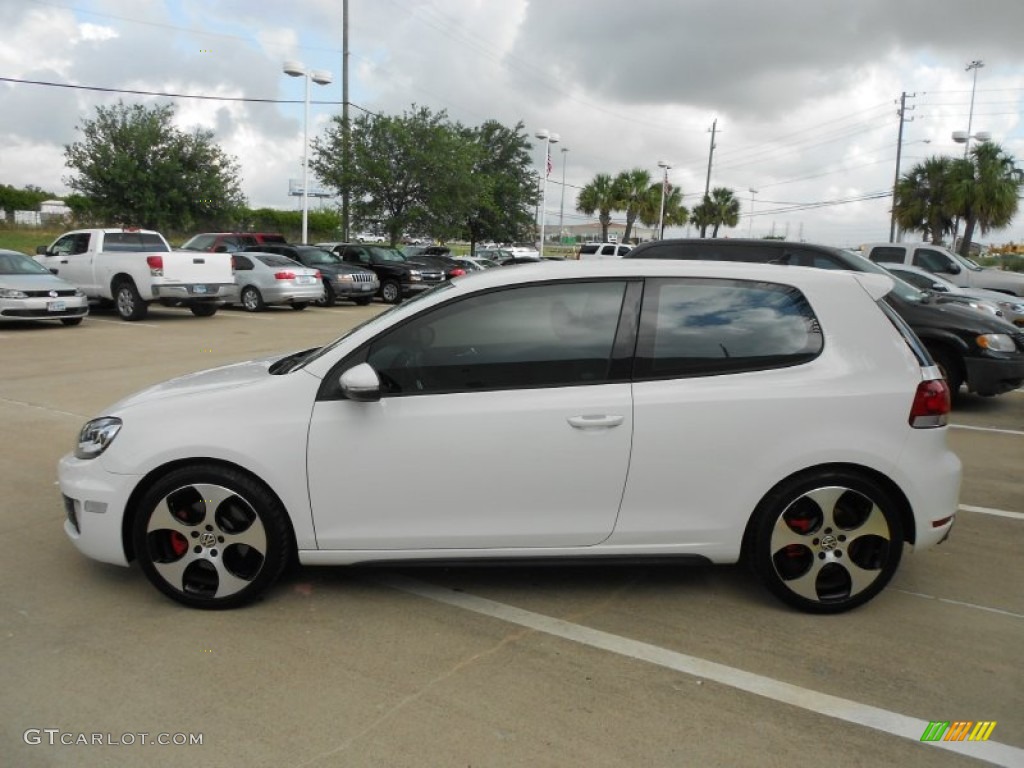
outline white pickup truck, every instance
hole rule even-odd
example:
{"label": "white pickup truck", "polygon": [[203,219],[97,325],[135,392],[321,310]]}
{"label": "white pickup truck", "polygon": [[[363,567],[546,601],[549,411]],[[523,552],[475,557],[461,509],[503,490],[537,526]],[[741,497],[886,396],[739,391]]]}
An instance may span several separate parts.
{"label": "white pickup truck", "polygon": [[862,246],[861,251],[864,256],[883,266],[887,263],[897,263],[915,266],[944,278],[960,287],[991,290],[1024,297],[1024,273],[981,267],[973,261],[939,246],[926,243],[870,243]]}
{"label": "white pickup truck", "polygon": [[195,316],[214,316],[228,289],[234,282],[229,254],[174,251],[159,233],[151,230],[110,228],[76,230],[63,234],[48,246],[38,246],[35,259],[53,273],[75,285],[93,301],[114,303],[123,320],[140,320],[146,316],[149,303],[156,301],[169,306],[187,306]]}

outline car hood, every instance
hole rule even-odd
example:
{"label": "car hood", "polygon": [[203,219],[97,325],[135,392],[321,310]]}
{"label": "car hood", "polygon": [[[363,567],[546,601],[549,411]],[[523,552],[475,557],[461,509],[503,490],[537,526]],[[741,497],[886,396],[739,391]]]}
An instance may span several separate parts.
{"label": "car hood", "polygon": [[973,333],[993,333],[1014,334],[1017,330],[1012,324],[983,310],[974,308],[967,305],[953,301],[946,301],[940,302],[930,301],[917,307],[927,308],[927,323],[937,327],[945,326],[958,328]]}
{"label": "car hood", "polygon": [[72,290],[76,287],[68,282],[53,275],[45,274],[5,274],[0,276],[0,287],[21,291],[52,290]]}
{"label": "car hood", "polygon": [[1016,292],[1018,296],[1024,295],[1024,274],[1021,273],[990,268],[984,268],[980,274],[984,276],[984,281],[989,287],[995,286]]}
{"label": "car hood", "polygon": [[250,361],[232,364],[184,375],[141,390],[119,401],[106,411],[110,413],[118,412],[151,401],[185,396],[203,392],[207,392],[244,387],[267,381],[272,376],[268,373],[270,366],[284,355],[277,355]]}

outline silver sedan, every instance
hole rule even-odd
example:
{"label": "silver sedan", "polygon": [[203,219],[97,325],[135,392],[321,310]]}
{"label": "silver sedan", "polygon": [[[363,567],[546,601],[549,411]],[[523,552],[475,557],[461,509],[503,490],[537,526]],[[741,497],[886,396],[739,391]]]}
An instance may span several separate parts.
{"label": "silver sedan", "polygon": [[320,272],[281,255],[269,253],[248,252],[233,254],[232,259],[235,283],[227,292],[225,300],[226,304],[239,304],[248,311],[254,312],[263,310],[268,304],[287,304],[296,310],[303,310],[310,304],[322,298],[324,290]]}
{"label": "silver sedan", "polygon": [[10,320],[58,319],[65,325],[78,325],[88,313],[88,305],[86,296],[70,283],[54,275],[47,269],[29,257],[19,252],[0,249],[0,321]]}

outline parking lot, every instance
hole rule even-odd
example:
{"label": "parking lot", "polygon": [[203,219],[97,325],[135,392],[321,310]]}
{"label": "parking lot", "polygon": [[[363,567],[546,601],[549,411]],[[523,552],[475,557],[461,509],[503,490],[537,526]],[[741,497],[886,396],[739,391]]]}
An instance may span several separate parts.
{"label": "parking lot", "polygon": [[[228,309],[200,319],[183,310],[155,308],[145,322],[125,323],[112,314],[94,314],[76,329],[41,323],[0,325],[0,527],[4,543],[0,764],[15,766],[215,765],[220,766],[725,766],[1024,765],[1024,690],[1020,658],[1024,640],[1024,390],[989,399],[963,396],[954,409],[949,439],[965,465],[960,512],[949,542],[924,553],[906,555],[888,590],[859,610],[836,616],[811,616],[788,610],[741,568],[661,566],[427,569],[296,569],[255,606],[225,613],[188,610],[159,595],[137,570],[99,564],[79,554],[62,532],[63,512],[55,481],[55,461],[71,448],[82,422],[124,395],[181,373],[323,343],[384,306],[284,309],[252,314]],[[919,742],[928,721],[996,721],[989,741],[938,745]],[[445,494],[474,464],[456,445],[438,445],[452,455],[451,474],[423,492]]]}

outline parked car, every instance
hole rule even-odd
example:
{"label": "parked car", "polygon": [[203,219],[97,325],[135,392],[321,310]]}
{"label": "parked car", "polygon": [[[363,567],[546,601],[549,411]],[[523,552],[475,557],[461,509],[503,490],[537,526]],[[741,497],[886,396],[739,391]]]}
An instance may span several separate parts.
{"label": "parked car", "polygon": [[471,271],[487,269],[499,266],[498,263],[485,258],[465,256],[456,256],[455,259],[461,263],[468,265],[467,269]]}
{"label": "parked car", "polygon": [[509,250],[502,248],[477,248],[473,254],[473,258],[486,260],[492,262],[496,267],[502,261],[509,258],[513,258],[514,254]]}
{"label": "parked car", "polygon": [[539,250],[535,244],[531,243],[516,243],[505,247],[505,250],[510,251],[514,257],[529,258],[540,258]]}
{"label": "parked car", "polygon": [[265,250],[286,256],[306,266],[321,271],[324,290],[321,297],[317,302],[318,306],[331,307],[340,299],[350,300],[361,306],[369,304],[380,287],[378,279],[372,271],[343,262],[339,256],[319,246],[275,244],[268,246],[262,246],[258,250]]}
{"label": "parked car", "polygon": [[1015,272],[982,267],[972,260],[942,247],[926,243],[887,243],[866,243],[861,250],[863,256],[876,263],[901,263],[920,267],[945,278],[961,287],[992,290],[1024,297],[1024,274]]}
{"label": "parked car", "polygon": [[343,244],[335,247],[334,251],[346,262],[370,269],[377,275],[380,285],[378,294],[385,303],[396,304],[404,298],[420,293],[446,280],[444,269],[436,265],[425,261],[409,259],[397,249],[384,246],[357,244]]}
{"label": "parked car", "polygon": [[68,282],[57,277],[36,261],[22,253],[0,248],[0,321],[17,320],[59,319],[62,324],[71,326],[80,324],[88,314],[88,301],[84,293]]}
{"label": "parked car", "polygon": [[1024,299],[1014,297],[1008,294],[982,289],[962,288],[940,276],[918,267],[903,264],[889,263],[882,263],[881,266],[901,279],[922,290],[931,292],[941,298],[957,301],[1002,317],[1017,326],[1024,326]]}
{"label": "parked car", "polygon": [[364,232],[356,235],[357,242],[364,243],[362,242],[382,244],[388,241],[384,236],[368,232]]}
{"label": "parked car", "polygon": [[[914,330],[943,372],[954,395],[964,383],[970,391],[985,396],[997,395],[1020,387],[1024,380],[1024,334],[1004,320],[970,308],[950,303],[939,304],[929,299],[929,295],[894,277],[896,285],[886,300]],[[730,261],[851,270],[891,275],[880,266],[849,251],[808,243],[739,239],[670,239],[643,243],[627,254],[626,259],[672,259]]]}
{"label": "parked car", "polygon": [[226,304],[239,304],[249,312],[261,311],[271,304],[286,304],[295,310],[302,310],[322,297],[324,291],[320,272],[279,254],[262,252],[240,252],[232,255],[232,264],[235,277],[235,284],[226,297]]}
{"label": "parked car", "polygon": [[516,256],[514,255],[503,259],[499,263],[500,266],[509,266],[523,264],[539,263],[541,260],[539,256]]}
{"label": "parked car", "polygon": [[[956,515],[961,465],[947,445],[948,388],[927,352],[883,299],[894,280],[881,275],[748,265],[620,260],[490,271],[448,282],[355,328],[331,344],[278,358],[235,364],[179,378],[132,395],[83,425],[75,450],[58,463],[68,536],[86,556],[125,566],[134,558],[157,589],[184,605],[205,608],[237,607],[265,593],[291,561],[322,565],[424,561],[638,560],[731,563],[745,559],[778,598],[808,612],[835,613],[862,605],[883,590],[898,567],[906,541],[921,551],[946,539]],[[474,456],[474,469],[435,494],[424,491],[450,472],[452,456]],[[340,445],[358,446],[338,461]]]}
{"label": "parked car", "polygon": [[186,250],[216,252],[229,252],[241,250],[247,247],[260,245],[266,243],[287,243],[283,235],[276,233],[236,233],[204,233],[195,235],[183,244],[179,250]]}
{"label": "parked car", "polygon": [[579,247],[578,258],[582,260],[608,258],[620,258],[632,250],[631,246],[614,243],[584,243]]}

